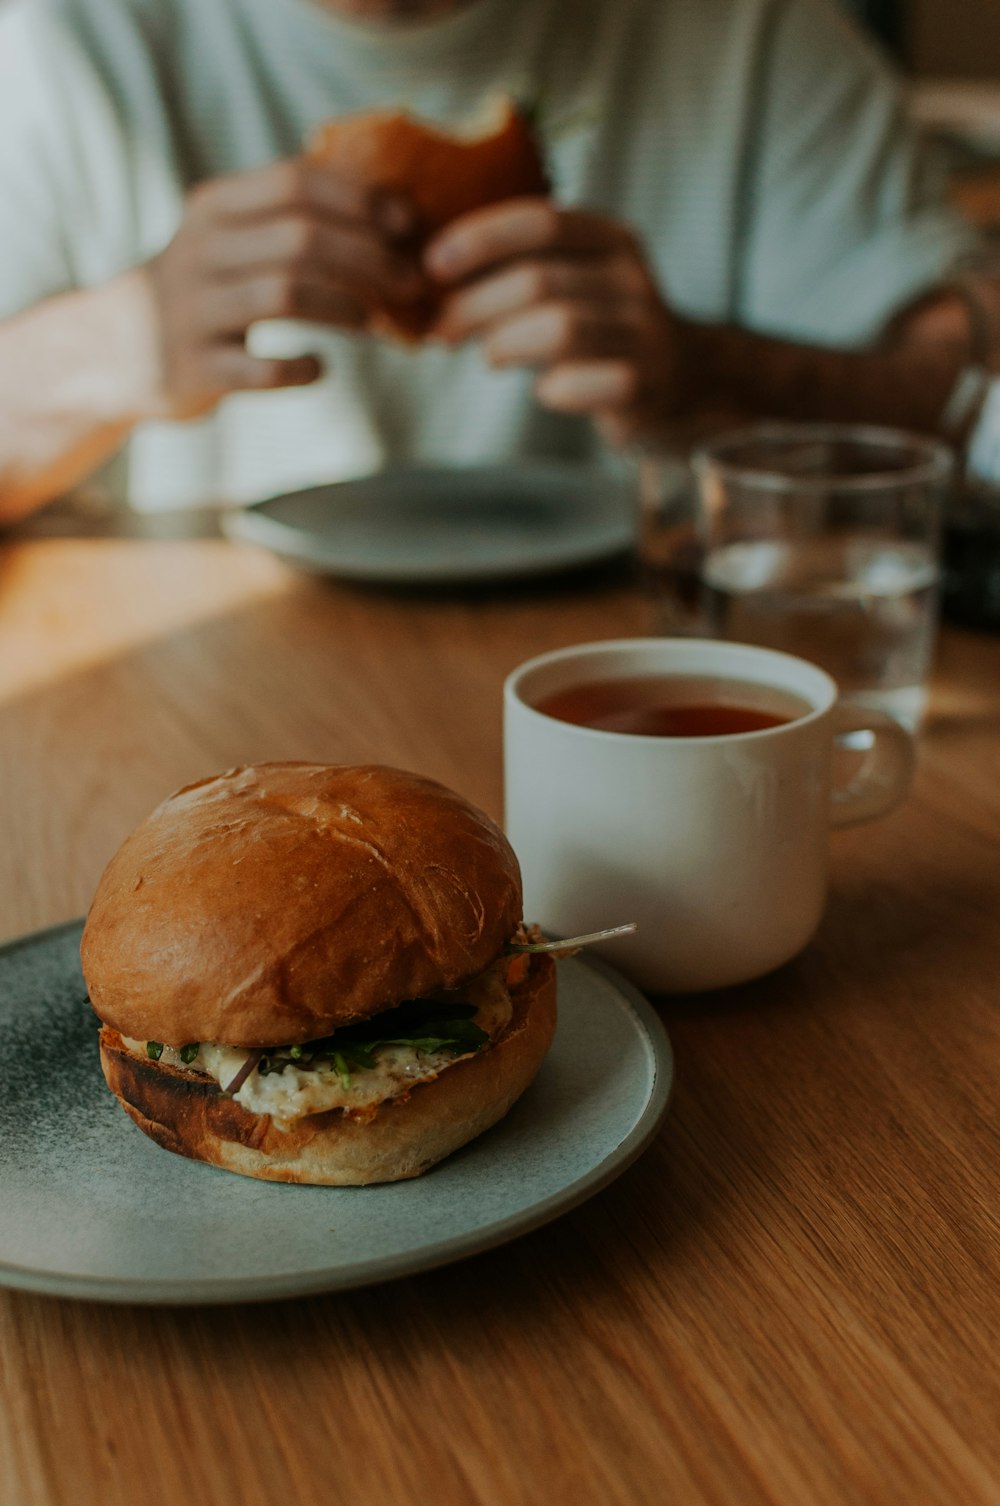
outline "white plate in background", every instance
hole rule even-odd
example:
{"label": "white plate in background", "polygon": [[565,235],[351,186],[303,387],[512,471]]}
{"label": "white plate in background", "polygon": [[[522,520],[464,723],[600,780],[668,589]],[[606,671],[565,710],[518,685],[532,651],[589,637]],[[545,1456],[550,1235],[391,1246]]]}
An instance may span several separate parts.
{"label": "white plate in background", "polygon": [[226,515],[222,524],[230,537],[262,545],[299,566],[345,579],[400,584],[460,584],[535,577],[601,562],[629,550],[634,534],[633,487],[628,480],[585,466],[547,462],[483,467],[393,467],[366,477],[283,494]]}

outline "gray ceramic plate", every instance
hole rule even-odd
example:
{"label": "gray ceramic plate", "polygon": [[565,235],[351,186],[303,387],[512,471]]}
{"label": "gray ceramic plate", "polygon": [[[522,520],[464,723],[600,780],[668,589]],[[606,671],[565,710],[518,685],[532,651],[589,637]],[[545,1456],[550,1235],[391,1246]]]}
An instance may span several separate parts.
{"label": "gray ceramic plate", "polygon": [[5,1063],[0,1119],[0,1283],[47,1293],[122,1302],[179,1303],[236,1302],[347,1288],[424,1270],[492,1247],[545,1223],[608,1185],[646,1147],[665,1115],[672,1079],[672,1054],[663,1026],[640,994],[607,968],[574,960],[560,964],[560,1020],[556,1040],[537,1080],[500,1125],[418,1180],[371,1188],[312,1188],[253,1181],[164,1152],[133,1126],[104,1086],[97,1058],[95,1020],[86,999],[78,958],[80,924],[76,922],[0,947],[0,1057]]}
{"label": "gray ceramic plate", "polygon": [[231,537],[263,545],[294,563],[319,572],[350,579],[403,584],[458,584],[536,576],[599,562],[629,549],[635,527],[628,485],[591,468],[554,463],[470,468],[397,467],[366,477],[285,494],[224,516],[222,525]]}

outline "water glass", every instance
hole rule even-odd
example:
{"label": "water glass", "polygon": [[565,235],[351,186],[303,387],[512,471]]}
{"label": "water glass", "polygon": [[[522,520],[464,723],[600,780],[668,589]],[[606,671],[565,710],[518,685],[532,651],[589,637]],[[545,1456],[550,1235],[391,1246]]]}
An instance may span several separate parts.
{"label": "water glass", "polygon": [[830,425],[764,425],[721,436],[695,453],[698,599],[702,630],[711,636],[782,650],[816,663],[835,678],[843,699],[889,713],[913,731],[923,716],[937,623],[943,505],[953,468],[951,452],[933,440],[887,429]]}

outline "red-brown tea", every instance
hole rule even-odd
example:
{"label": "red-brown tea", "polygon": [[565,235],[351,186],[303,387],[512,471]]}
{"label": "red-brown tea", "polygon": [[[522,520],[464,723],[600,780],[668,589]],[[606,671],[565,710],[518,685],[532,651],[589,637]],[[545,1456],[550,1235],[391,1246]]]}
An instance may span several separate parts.
{"label": "red-brown tea", "polygon": [[810,712],[810,704],[788,692],[773,687],[717,677],[673,676],[638,676],[588,682],[569,687],[534,701],[535,709],[556,719],[597,730],[645,736],[680,737],[703,737],[749,733],[779,727]]}

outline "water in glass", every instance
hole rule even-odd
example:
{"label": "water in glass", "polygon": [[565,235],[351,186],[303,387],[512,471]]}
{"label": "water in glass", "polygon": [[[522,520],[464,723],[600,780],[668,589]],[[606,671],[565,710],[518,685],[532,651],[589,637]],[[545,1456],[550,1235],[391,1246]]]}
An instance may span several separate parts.
{"label": "water in glass", "polygon": [[926,703],[926,680],[935,637],[939,573],[933,549],[926,544],[847,533],[800,540],[746,540],[711,549],[702,564],[703,607],[713,635],[789,652],[819,664],[836,679],[846,698],[890,713],[913,730],[920,722]]}

